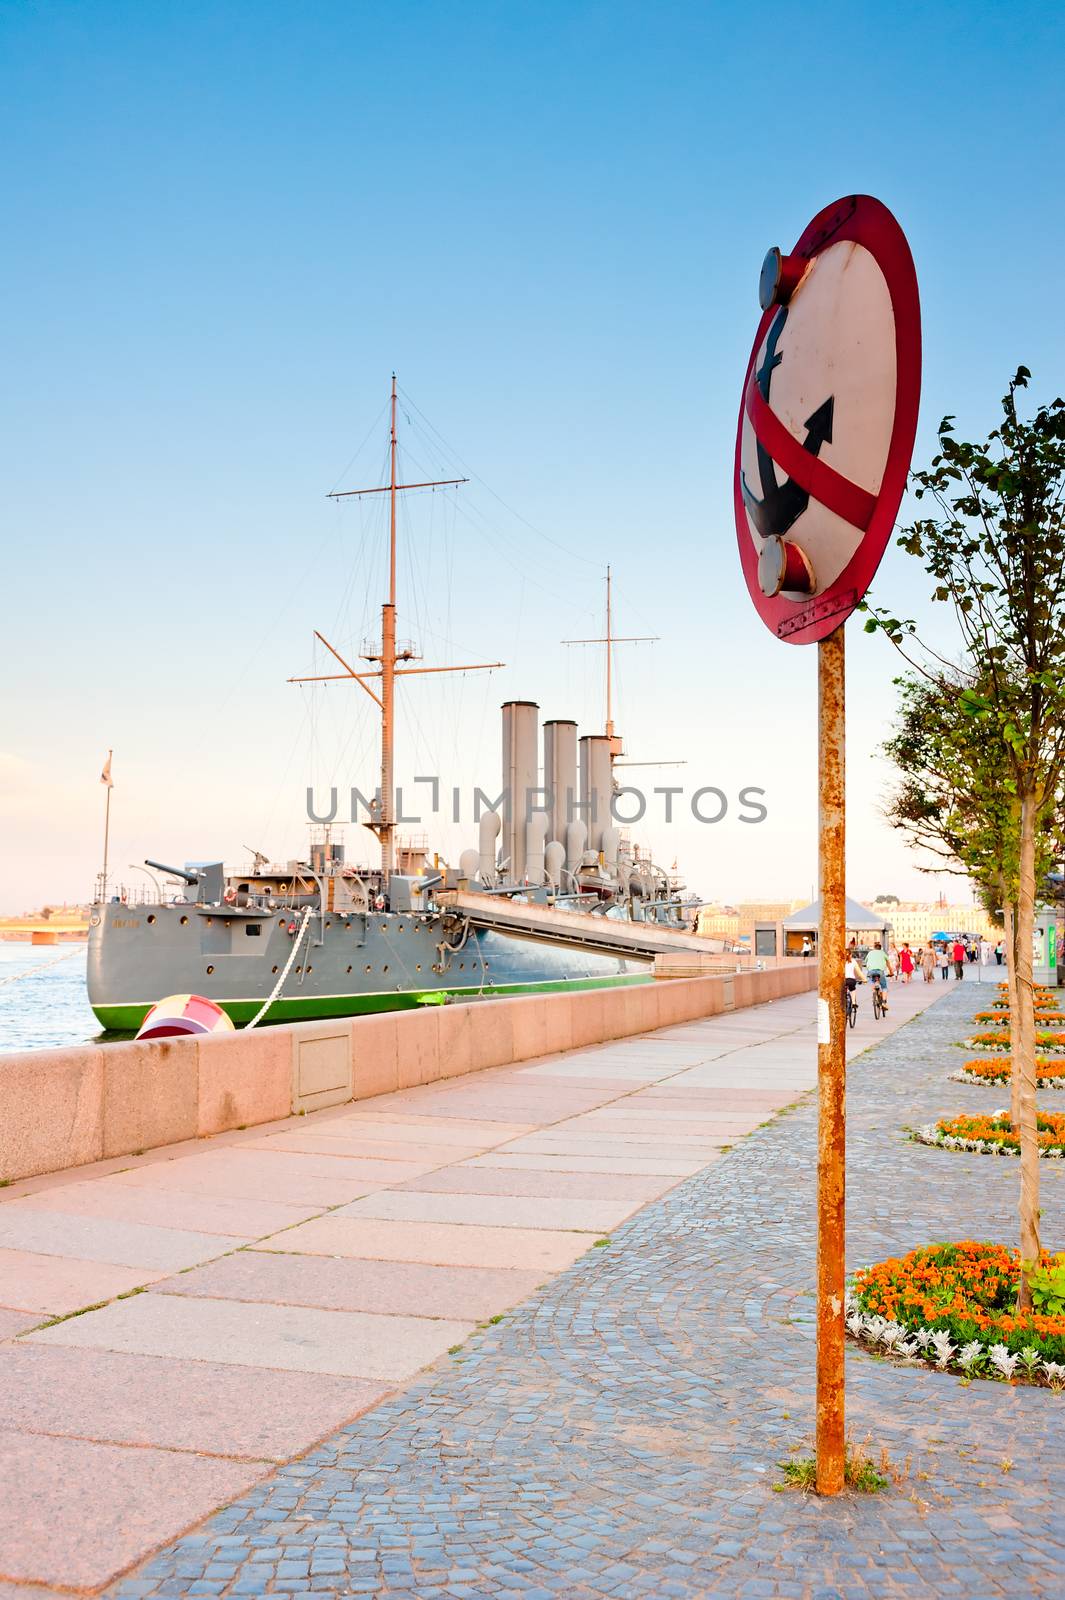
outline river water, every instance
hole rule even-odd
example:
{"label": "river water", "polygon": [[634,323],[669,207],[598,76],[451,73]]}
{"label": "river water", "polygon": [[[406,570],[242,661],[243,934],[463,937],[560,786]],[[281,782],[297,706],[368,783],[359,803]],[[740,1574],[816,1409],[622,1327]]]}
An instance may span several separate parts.
{"label": "river water", "polygon": [[79,1043],[95,1037],[100,1028],[87,1002],[85,983],[87,946],[83,943],[52,946],[33,946],[29,941],[0,941],[0,1053]]}

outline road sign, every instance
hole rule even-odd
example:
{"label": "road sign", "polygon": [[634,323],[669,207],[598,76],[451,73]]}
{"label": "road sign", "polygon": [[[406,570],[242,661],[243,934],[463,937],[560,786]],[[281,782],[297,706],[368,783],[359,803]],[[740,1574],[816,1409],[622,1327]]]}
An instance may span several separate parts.
{"label": "road sign", "polygon": [[818,1056],[816,1481],[819,1493],[837,1494],[844,1485],[845,1111],[846,1045],[844,1024],[845,900],[845,682],[844,623],[865,593],[886,547],[904,492],[916,430],[920,377],[920,322],[916,276],[906,239],[890,211],[870,196],[851,196],[817,214],[788,256],[773,248],[763,263],[759,292],[762,315],[744,380],[736,448],[734,495],[739,550],[747,585],[760,616],[776,637],[793,644],[818,643],[819,807],[819,945]]}
{"label": "road sign", "polygon": [[743,385],[735,458],[734,497],[740,557],[750,594],[763,621],[778,638],[798,645],[827,637],[853,611],[868,588],[888,542],[905,487],[916,430],[921,362],[919,304],[915,271],[906,239],[891,212],[872,196],[850,196],[818,213],[787,257],[771,249],[763,265],[760,292],[762,314]]}

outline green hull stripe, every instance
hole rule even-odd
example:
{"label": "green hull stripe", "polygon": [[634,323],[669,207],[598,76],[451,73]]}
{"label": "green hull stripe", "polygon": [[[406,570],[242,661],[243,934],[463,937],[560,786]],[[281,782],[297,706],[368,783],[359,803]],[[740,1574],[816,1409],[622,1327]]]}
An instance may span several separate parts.
{"label": "green hull stripe", "polygon": [[[653,978],[649,972],[587,979],[559,980],[519,984],[497,985],[483,991],[475,986],[442,990],[337,996],[279,998],[270,1009],[262,1025],[292,1021],[319,1020],[417,1008],[427,1005],[444,1003],[447,998],[478,997],[488,999],[512,995],[609,988],[650,982]],[[119,1005],[95,1005],[91,1008],[105,1030],[127,1032],[138,1028],[154,1001]],[[261,999],[217,1001],[235,1023],[248,1022],[261,1007]]]}

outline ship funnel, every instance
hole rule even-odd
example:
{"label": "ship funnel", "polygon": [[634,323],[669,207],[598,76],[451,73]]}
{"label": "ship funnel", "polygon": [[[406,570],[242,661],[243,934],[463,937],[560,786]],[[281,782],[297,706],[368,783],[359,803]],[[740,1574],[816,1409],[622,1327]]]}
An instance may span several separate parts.
{"label": "ship funnel", "polygon": [[478,850],[470,848],[461,852],[459,863],[459,871],[460,877],[468,881],[475,881],[478,875],[480,866],[480,854]]}
{"label": "ship funnel", "polygon": [[589,847],[598,853],[602,847],[603,830],[611,825],[611,804],[613,796],[613,785],[611,755],[611,740],[603,735],[583,736],[579,741],[580,753],[580,789],[581,815],[587,825]]}
{"label": "ship funnel", "polygon": [[566,840],[566,826],[576,815],[578,795],[577,774],[577,724],[571,720],[557,719],[545,722],[543,729],[544,765],[544,786],[550,808],[548,839],[562,843]]}
{"label": "ship funnel", "polygon": [[562,871],[565,861],[565,848],[563,844],[555,839],[547,843],[544,854],[545,858],[545,871],[548,883],[556,890],[560,888]]}
{"label": "ship funnel", "polygon": [[494,882],[496,867],[496,849],[495,842],[500,832],[501,822],[499,814],[493,811],[487,811],[482,814],[479,824],[479,855],[478,876],[483,887]]}
{"label": "ship funnel", "polygon": [[545,877],[545,841],[548,823],[547,814],[540,812],[532,815],[525,826],[526,862],[524,877],[530,886],[542,887]]}
{"label": "ship funnel", "polygon": [[526,824],[531,808],[541,800],[538,790],[538,705],[532,702],[512,701],[502,705],[502,779],[504,791],[502,848],[504,859],[509,860],[509,879],[515,883],[523,882],[526,865]]}

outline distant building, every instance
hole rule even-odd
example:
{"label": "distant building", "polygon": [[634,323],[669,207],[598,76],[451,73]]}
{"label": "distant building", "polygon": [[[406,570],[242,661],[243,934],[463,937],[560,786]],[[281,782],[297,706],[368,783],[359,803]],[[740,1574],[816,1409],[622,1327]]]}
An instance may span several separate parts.
{"label": "distant building", "polygon": [[697,918],[696,931],[700,937],[724,939],[728,945],[734,945],[739,933],[739,915],[735,908],[721,905],[701,906]]}
{"label": "distant building", "polygon": [[803,907],[807,902],[802,898],[783,901],[742,902],[737,908],[739,921],[738,937],[752,939],[756,923],[776,924],[781,922],[794,911]]}
{"label": "distant building", "polygon": [[1002,928],[994,924],[981,906],[970,903],[956,905],[909,901],[878,901],[871,902],[873,908],[881,913],[891,925],[891,939],[897,946],[907,942],[912,945],[925,944],[937,933],[961,933],[995,942],[1002,937]]}

